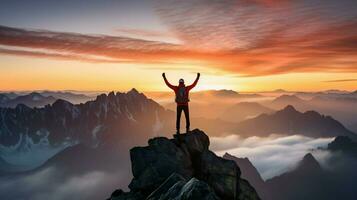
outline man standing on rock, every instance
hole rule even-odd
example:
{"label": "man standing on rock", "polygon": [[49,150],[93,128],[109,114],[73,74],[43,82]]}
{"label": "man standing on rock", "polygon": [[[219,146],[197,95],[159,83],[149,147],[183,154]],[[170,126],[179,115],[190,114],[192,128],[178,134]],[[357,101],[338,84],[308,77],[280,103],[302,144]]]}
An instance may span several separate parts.
{"label": "man standing on rock", "polygon": [[186,121],[186,130],[187,134],[190,130],[189,105],[188,107],[189,97],[189,91],[196,86],[198,81],[200,77],[200,73],[197,73],[197,75],[196,79],[192,85],[186,86],[184,82],[184,79],[181,78],[179,81],[179,85],[175,86],[169,83],[166,78],[165,73],[162,74],[162,75],[167,86],[173,90],[174,90],[176,96],[175,101],[177,104],[177,113],[176,126],[177,134],[180,134],[180,124],[181,114],[183,110],[185,115]]}

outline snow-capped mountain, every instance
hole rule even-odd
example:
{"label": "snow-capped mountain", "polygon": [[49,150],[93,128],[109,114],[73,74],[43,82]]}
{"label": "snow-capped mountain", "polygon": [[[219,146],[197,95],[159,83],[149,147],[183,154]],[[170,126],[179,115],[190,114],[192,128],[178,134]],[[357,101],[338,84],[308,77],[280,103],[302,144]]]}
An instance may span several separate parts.
{"label": "snow-capped mountain", "polygon": [[[31,108],[22,104],[18,105],[14,108],[0,108],[0,156],[6,161],[12,164],[31,165],[31,167],[38,166],[58,152],[69,146],[80,143],[86,144],[93,147],[100,146],[111,146],[116,145],[125,140],[125,144],[138,144],[150,137],[158,135],[168,129],[167,121],[173,119],[173,113],[166,110],[154,101],[148,98],[143,94],[134,89],[126,93],[112,93],[99,95],[95,100],[87,102],[83,104],[74,105],[64,100],[58,100],[51,105],[48,105],[43,108]],[[27,159],[23,157],[34,158],[30,163],[23,163]],[[36,152],[43,152],[38,154],[38,158]]]}

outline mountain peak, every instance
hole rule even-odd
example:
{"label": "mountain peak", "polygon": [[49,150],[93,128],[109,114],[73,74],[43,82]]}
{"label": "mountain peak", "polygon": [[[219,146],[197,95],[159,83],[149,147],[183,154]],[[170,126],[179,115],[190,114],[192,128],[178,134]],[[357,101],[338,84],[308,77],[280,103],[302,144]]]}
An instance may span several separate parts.
{"label": "mountain peak", "polygon": [[59,99],[55,101],[52,105],[52,106],[56,108],[57,107],[62,108],[60,107],[64,108],[63,107],[73,106],[73,104],[67,101],[62,99]]}
{"label": "mountain peak", "polygon": [[321,168],[320,164],[318,162],[311,153],[307,153],[309,154],[306,154],[300,162],[298,166],[299,169],[320,170]]}
{"label": "mountain peak", "polygon": [[295,107],[291,105],[287,105],[286,107],[279,111],[276,112],[282,114],[287,115],[294,115],[299,113],[295,108]]}
{"label": "mountain peak", "polygon": [[241,173],[239,168],[234,161],[229,160],[216,156],[213,152],[209,150],[209,137],[202,131],[196,129],[188,133],[177,135],[172,139],[164,137],[158,137],[150,139],[147,147],[135,147],[130,150],[130,155],[132,163],[132,172],[134,177],[129,186],[131,192],[113,192],[111,199],[131,199],[135,200],[144,199],[150,199],[154,200],[163,199],[209,199],[213,200],[224,199],[239,199],[258,200],[259,198],[253,187],[246,181],[240,178]]}
{"label": "mountain peak", "polygon": [[357,156],[357,142],[354,141],[354,140],[347,136],[337,136],[332,142],[328,144],[328,150],[333,151],[340,151],[348,153],[351,153]]}
{"label": "mountain peak", "polygon": [[290,112],[296,112],[298,111],[294,108],[295,107],[291,105],[287,105],[283,110],[283,111]]}
{"label": "mountain peak", "polygon": [[43,96],[38,92],[32,92],[28,94],[30,95],[28,96]]}
{"label": "mountain peak", "polygon": [[133,88],[127,93],[130,94],[140,94],[137,89]]}

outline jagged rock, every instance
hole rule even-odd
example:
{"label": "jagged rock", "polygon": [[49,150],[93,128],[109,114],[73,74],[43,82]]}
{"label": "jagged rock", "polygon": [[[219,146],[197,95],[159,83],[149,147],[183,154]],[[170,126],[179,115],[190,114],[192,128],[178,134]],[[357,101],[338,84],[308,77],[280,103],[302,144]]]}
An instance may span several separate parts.
{"label": "jagged rock", "polygon": [[193,178],[185,184],[184,185],[182,181],[176,184],[164,195],[159,199],[156,200],[219,200],[215,193],[208,184],[195,178]]}
{"label": "jagged rock", "polygon": [[190,155],[185,153],[182,149],[177,146],[173,142],[166,138],[162,137],[151,139],[149,141],[149,146],[145,147],[136,147],[130,150],[131,161],[132,165],[132,170],[134,178],[130,184],[129,188],[134,191],[141,191],[147,194],[151,192],[156,188],[164,181],[173,173],[179,174],[187,178],[192,176],[193,174]]}
{"label": "jagged rock", "polygon": [[131,199],[162,200],[217,200],[221,199],[226,200],[257,200],[259,198],[254,188],[247,181],[240,178],[241,173],[239,168],[234,161],[228,160],[217,156],[209,150],[209,138],[205,133],[197,129],[186,134],[176,135],[174,139],[170,139],[163,137],[159,137],[150,139],[147,147],[135,147],[130,150],[130,154],[132,166],[133,179],[129,186],[131,191],[128,193],[121,193],[116,197],[112,196],[111,200]]}
{"label": "jagged rock", "polygon": [[253,199],[259,199],[259,197],[256,191],[250,184],[247,180],[241,178],[240,180],[239,178],[239,195],[238,199],[244,200]]}
{"label": "jagged rock", "polygon": [[258,192],[259,196],[265,199],[264,196],[265,192],[264,187],[265,189],[265,183],[258,171],[248,158],[239,158],[234,156],[227,153],[225,153],[223,157],[224,158],[229,160],[233,160],[239,167],[241,171],[241,176],[243,179],[247,179],[249,182],[255,189]]}
{"label": "jagged rock", "polygon": [[229,160],[216,156],[213,152],[209,151],[204,151],[201,156],[201,163],[199,172],[202,173],[200,178],[201,178],[211,185],[219,195],[226,198],[233,199],[237,197],[238,189],[239,188],[238,183],[241,173],[239,168],[234,161]]}
{"label": "jagged rock", "polygon": [[196,129],[196,130],[192,132],[189,134],[184,134],[174,135],[175,139],[179,141],[180,143],[185,145],[191,155],[199,154],[203,152],[208,150],[209,144],[210,144],[209,139],[207,135],[201,131]]}
{"label": "jagged rock", "polygon": [[147,197],[147,200],[151,200],[160,199],[160,197],[173,187],[177,182],[182,182],[182,184],[185,180],[182,176],[176,173],[173,173],[172,175],[153,192]]}

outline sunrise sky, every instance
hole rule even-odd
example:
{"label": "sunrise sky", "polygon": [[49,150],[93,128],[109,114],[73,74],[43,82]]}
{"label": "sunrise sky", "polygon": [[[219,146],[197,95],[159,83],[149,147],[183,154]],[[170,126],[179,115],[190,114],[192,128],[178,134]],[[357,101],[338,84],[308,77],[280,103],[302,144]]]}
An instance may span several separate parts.
{"label": "sunrise sky", "polygon": [[325,90],[330,89],[357,90],[357,0],[193,0],[189,1],[177,0],[85,0],[73,0],[69,1],[45,0],[24,1],[18,0],[0,0],[0,90],[97,90],[105,91],[116,90],[127,90],[134,87],[142,91],[167,91],[160,74],[165,71],[170,81],[175,84],[181,76],[188,82],[194,81],[196,71],[202,73],[202,79],[196,90],[213,89],[231,89],[239,91],[260,91],[280,89],[307,91]]}

